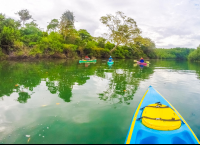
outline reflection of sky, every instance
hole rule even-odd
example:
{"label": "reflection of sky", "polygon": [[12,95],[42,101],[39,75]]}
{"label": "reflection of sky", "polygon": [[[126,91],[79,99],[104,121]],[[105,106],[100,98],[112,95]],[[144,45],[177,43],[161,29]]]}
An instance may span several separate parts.
{"label": "reflection of sky", "polygon": [[[87,123],[91,121],[90,115],[92,110],[97,109],[97,105],[101,108],[103,104],[100,102],[98,94],[105,90],[108,86],[109,80],[105,79],[95,76],[91,76],[89,80],[85,84],[80,86],[76,85],[73,86],[72,95],[73,95],[70,103],[66,103],[58,97],[58,94],[51,94],[48,89],[44,80],[36,87],[33,90],[34,93],[31,95],[31,99],[28,99],[27,103],[21,104],[16,101],[18,97],[18,93],[13,93],[8,97],[4,96],[0,103],[0,114],[2,114],[0,117],[0,139],[2,139],[13,131],[15,125],[21,128],[32,125],[36,125],[35,121],[40,124],[45,124],[42,118],[49,116],[55,117],[59,117],[59,120],[68,121],[80,124],[81,123]],[[61,103],[57,106],[56,103]],[[92,118],[93,120],[96,118]],[[43,107],[41,106],[46,105]],[[23,117],[23,122],[22,120]]]}
{"label": "reflection of sky", "polygon": [[[126,136],[127,129],[129,126],[130,120],[141,98],[144,94],[147,88],[151,85],[157,90],[177,109],[197,135],[199,138],[200,134],[200,128],[199,124],[200,116],[199,109],[200,111],[199,101],[200,103],[199,90],[200,81],[197,77],[194,71],[181,70],[177,71],[167,68],[156,68],[150,78],[141,81],[138,89],[134,95],[133,100],[130,100],[131,105],[119,104],[110,104],[111,102],[107,101],[103,101],[98,98],[100,93],[108,90],[110,81],[112,78],[112,73],[108,72],[105,72],[105,78],[94,76],[90,76],[90,79],[86,81],[86,83],[82,85],[77,84],[73,85],[71,102],[67,103],[57,96],[59,94],[51,94],[48,89],[44,80],[38,86],[33,89],[34,92],[24,105],[16,101],[19,95],[16,93],[12,93],[9,97],[5,96],[0,101],[0,140],[10,135],[15,136],[11,133],[20,130],[20,135],[12,138],[20,138],[24,137],[23,135],[29,134],[32,136],[37,136],[44,133],[42,132],[43,128],[53,128],[67,134],[67,135],[71,133],[70,127],[73,129],[79,126],[90,130],[97,129],[95,130],[104,133],[105,128],[112,127],[118,129],[119,132],[125,132],[123,136]],[[127,88],[134,89],[131,84],[127,84]],[[74,131],[70,134],[75,135],[77,134],[81,136],[81,134]],[[64,127],[55,121],[64,123]],[[117,106],[116,110],[112,108]],[[59,82],[54,81],[55,84]],[[24,91],[28,91],[25,88]],[[47,105],[44,107],[41,105]],[[36,129],[32,129],[33,126]],[[56,103],[61,103],[57,105]]]}
{"label": "reflection of sky", "polygon": [[[108,86],[109,80],[95,76],[90,76],[90,79],[84,84],[80,86],[81,85],[74,85],[73,88],[72,92],[73,94],[72,102],[74,101],[76,102],[85,101],[86,104],[87,102],[89,106],[90,104],[90,107],[95,106],[96,106],[97,102],[99,102],[99,95],[97,94],[101,93],[106,90]],[[90,103],[93,102],[92,104]]]}

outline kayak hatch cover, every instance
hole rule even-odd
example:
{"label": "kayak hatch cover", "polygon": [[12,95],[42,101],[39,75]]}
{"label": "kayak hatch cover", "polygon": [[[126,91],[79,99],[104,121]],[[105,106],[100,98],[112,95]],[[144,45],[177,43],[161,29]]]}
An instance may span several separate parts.
{"label": "kayak hatch cover", "polygon": [[186,122],[174,107],[158,92],[151,86],[150,86],[144,95],[139,104],[134,114],[126,139],[125,144],[198,144],[200,143],[198,139],[192,130]]}

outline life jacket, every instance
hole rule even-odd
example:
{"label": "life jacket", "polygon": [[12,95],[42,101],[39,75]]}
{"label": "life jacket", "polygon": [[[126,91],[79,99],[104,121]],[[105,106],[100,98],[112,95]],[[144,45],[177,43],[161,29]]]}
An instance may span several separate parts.
{"label": "life jacket", "polygon": [[140,62],[143,63],[144,61],[144,59],[140,59]]}

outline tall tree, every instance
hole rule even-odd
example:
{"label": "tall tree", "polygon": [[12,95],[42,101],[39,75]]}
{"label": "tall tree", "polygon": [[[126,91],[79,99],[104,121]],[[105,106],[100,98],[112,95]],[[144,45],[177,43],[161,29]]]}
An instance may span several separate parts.
{"label": "tall tree", "polygon": [[154,42],[149,38],[144,38],[140,36],[139,36],[135,38],[134,41],[134,45],[141,50],[150,58],[154,58],[156,57],[155,50],[154,52],[155,47],[156,47]]}
{"label": "tall tree", "polygon": [[1,48],[7,50],[5,51],[9,52],[9,49],[13,47],[14,41],[18,39],[20,35],[18,28],[20,27],[20,22],[10,18],[6,18],[5,15],[1,14],[0,15],[0,46]]}
{"label": "tall tree", "polygon": [[20,16],[20,20],[23,22],[23,26],[24,28],[25,21],[26,21],[32,18],[32,16],[30,15],[28,10],[26,9],[22,10],[21,10],[15,14],[18,14]]}
{"label": "tall tree", "polygon": [[59,24],[59,23],[58,19],[55,19],[51,20],[51,21],[47,27],[48,32],[50,30],[51,30],[55,31]]}
{"label": "tall tree", "polygon": [[95,37],[94,39],[98,44],[97,45],[102,48],[105,48],[106,39],[102,37]]}
{"label": "tall tree", "polygon": [[107,14],[107,16],[102,16],[99,20],[109,28],[109,32],[106,34],[110,40],[114,42],[115,43],[115,47],[110,51],[111,53],[116,49],[118,45],[123,44],[127,45],[128,43],[132,42],[134,38],[138,36],[141,32],[139,28],[137,27],[136,22],[135,20],[129,17],[125,16],[123,12],[118,11],[115,16],[110,14]]}
{"label": "tall tree", "polygon": [[74,28],[75,17],[72,11],[71,13],[68,9],[66,12],[62,14],[60,23],[59,27],[60,29],[60,33],[64,35],[64,39],[66,39],[66,37],[70,30]]}
{"label": "tall tree", "polygon": [[27,28],[28,27],[31,26],[38,27],[38,24],[34,22],[36,20],[34,20],[29,23],[25,24]]}
{"label": "tall tree", "polygon": [[89,32],[86,32],[88,31],[84,29],[80,29],[78,32],[82,41],[88,41],[92,40],[92,37]]}

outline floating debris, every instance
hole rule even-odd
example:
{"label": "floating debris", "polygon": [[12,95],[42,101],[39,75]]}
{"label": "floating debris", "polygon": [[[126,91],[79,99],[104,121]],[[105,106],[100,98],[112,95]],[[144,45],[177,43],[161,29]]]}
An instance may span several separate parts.
{"label": "floating debris", "polygon": [[38,135],[41,136],[41,134]]}
{"label": "floating debris", "polygon": [[20,85],[16,84],[15,87],[16,85],[16,87]]}
{"label": "floating debris", "polygon": [[30,135],[26,135],[26,137],[30,137]]}
{"label": "floating debris", "polygon": [[46,128],[49,129],[49,127]]}
{"label": "floating debris", "polygon": [[61,103],[56,103],[56,105],[59,105]]}
{"label": "floating debris", "polygon": [[42,107],[48,106],[46,105],[42,105]]}
{"label": "floating debris", "polygon": [[30,137],[27,142],[28,143],[30,141]]}

